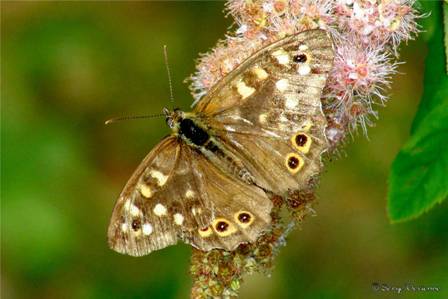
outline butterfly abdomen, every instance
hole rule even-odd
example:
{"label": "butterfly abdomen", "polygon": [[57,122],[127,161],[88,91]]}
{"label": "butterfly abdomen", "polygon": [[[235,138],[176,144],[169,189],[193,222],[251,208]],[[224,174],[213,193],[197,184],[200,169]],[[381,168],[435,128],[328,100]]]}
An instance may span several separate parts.
{"label": "butterfly abdomen", "polygon": [[206,144],[202,148],[203,154],[211,160],[215,159],[219,160],[218,166],[220,163],[223,169],[226,173],[230,173],[239,178],[246,183],[251,184],[254,182],[252,174],[248,171],[241,161],[224,148],[220,146],[219,142],[215,138],[210,138]]}

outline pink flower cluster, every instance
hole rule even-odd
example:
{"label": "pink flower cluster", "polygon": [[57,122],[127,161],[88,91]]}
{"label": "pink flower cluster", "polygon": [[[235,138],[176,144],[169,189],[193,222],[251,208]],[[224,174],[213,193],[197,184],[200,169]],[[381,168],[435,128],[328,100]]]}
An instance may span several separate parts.
{"label": "pink flower cluster", "polygon": [[412,7],[415,1],[413,0],[397,0],[365,1],[341,0],[336,2],[334,8],[338,18],[339,26],[346,31],[351,31],[359,36],[361,41],[365,44],[369,45],[373,43],[380,45],[391,43],[395,50],[402,40],[408,40],[411,33],[417,30],[415,22],[416,14]]}
{"label": "pink flower cluster", "polygon": [[326,30],[333,36],[335,51],[335,58],[333,70],[330,75],[322,99],[323,109],[328,119],[327,137],[332,145],[336,146],[346,134],[361,125],[365,133],[372,117],[378,117],[374,109],[375,104],[384,104],[387,99],[385,92],[396,69],[397,48],[401,42],[411,39],[418,31],[416,19],[420,17],[413,6],[416,0],[228,0],[227,7],[236,22],[236,29],[227,35],[225,40],[219,42],[213,50],[200,58],[197,71],[192,77],[191,89],[196,100],[200,99],[219,80],[258,49],[283,37],[306,30],[318,28]]}

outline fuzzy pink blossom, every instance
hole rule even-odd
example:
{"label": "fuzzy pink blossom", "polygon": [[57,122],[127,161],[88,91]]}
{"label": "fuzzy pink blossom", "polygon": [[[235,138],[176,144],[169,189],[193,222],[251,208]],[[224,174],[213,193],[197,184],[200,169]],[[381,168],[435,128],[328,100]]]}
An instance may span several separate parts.
{"label": "fuzzy pink blossom", "polygon": [[[332,0],[266,0],[262,1],[230,0],[227,5],[228,11],[235,19],[237,27],[235,31],[228,34],[227,39],[218,43],[217,47],[199,60],[198,70],[191,78],[191,90],[197,102],[206,93],[211,86],[260,48],[286,36],[306,30],[318,28],[326,30],[333,36],[336,56],[333,70],[330,74],[324,95],[323,108],[327,115],[330,130],[333,123],[338,125],[338,129],[343,136],[355,129],[359,123],[366,134],[371,117],[376,118],[377,114],[372,105],[376,103],[384,104],[387,99],[386,90],[396,69],[396,63],[393,58],[399,44],[412,38],[418,31],[416,20],[419,16],[413,6],[415,0],[384,0],[380,1]],[[335,140],[331,136],[327,136],[334,148],[342,137]]]}
{"label": "fuzzy pink blossom", "polygon": [[357,124],[360,124],[365,134],[367,134],[367,125],[371,124],[369,116],[377,117],[377,113],[372,109],[372,104],[384,104],[387,98],[383,91],[389,87],[391,77],[396,71],[397,63],[392,60],[390,53],[384,51],[379,47],[364,46],[360,41],[355,40],[347,42],[345,41],[335,40],[336,50],[333,69],[327,82],[326,92],[325,96],[333,99],[333,105],[332,110],[339,110],[337,114],[341,117],[337,119],[350,129],[356,128]]}
{"label": "fuzzy pink blossom", "polygon": [[385,45],[390,43],[395,50],[402,41],[406,41],[412,38],[413,34],[419,30],[416,21],[417,15],[413,7],[415,0],[394,0],[370,1],[337,0],[335,6],[335,12],[338,17],[339,26],[342,31],[351,31],[361,37],[361,41],[365,44],[374,44]]}

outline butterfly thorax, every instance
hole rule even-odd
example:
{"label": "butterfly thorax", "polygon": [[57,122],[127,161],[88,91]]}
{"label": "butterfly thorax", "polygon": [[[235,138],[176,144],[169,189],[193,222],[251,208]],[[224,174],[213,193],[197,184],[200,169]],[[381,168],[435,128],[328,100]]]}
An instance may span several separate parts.
{"label": "butterfly thorax", "polygon": [[177,109],[173,111],[167,113],[166,120],[169,127],[173,130],[173,134],[177,136],[190,146],[197,147],[203,146],[205,144],[210,140],[210,135],[206,126],[192,113],[187,113]]}
{"label": "butterfly thorax", "polygon": [[176,109],[171,112],[165,112],[168,126],[173,130],[173,134],[189,146],[200,152],[210,161],[216,165],[225,173],[233,173],[249,184],[253,184],[254,180],[252,175],[240,159],[231,152],[222,144],[224,141],[216,137],[212,130],[207,126],[205,117],[201,117],[192,112],[189,113]]}

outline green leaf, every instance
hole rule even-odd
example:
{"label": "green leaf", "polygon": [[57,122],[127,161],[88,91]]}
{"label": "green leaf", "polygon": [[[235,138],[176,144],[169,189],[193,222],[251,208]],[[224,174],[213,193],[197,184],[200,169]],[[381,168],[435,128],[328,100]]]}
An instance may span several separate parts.
{"label": "green leaf", "polygon": [[[389,181],[388,208],[389,218],[394,222],[402,221],[418,217],[423,213],[442,201],[448,196],[448,78],[445,72],[445,61],[442,26],[438,25],[434,28],[428,40],[428,55],[426,60],[424,86],[424,90],[421,102],[412,126],[410,139],[400,151],[392,165]],[[431,18],[438,18],[441,25],[440,4],[432,11]]]}
{"label": "green leaf", "polygon": [[444,5],[443,6],[443,11],[444,25],[444,29],[445,35],[444,33],[444,38],[445,44],[444,42],[445,49],[446,67],[446,71],[448,75],[448,1],[446,0]]}
{"label": "green leaf", "polygon": [[[448,196],[448,124],[447,113],[448,105],[441,105],[428,116],[435,117],[428,120],[428,128],[421,133],[414,135],[401,150],[393,163],[390,178],[389,199],[388,206],[389,216],[392,221],[402,221],[417,217],[443,200]],[[430,126],[437,123],[441,126]],[[429,124],[430,120],[434,124]],[[422,123],[422,127],[427,125]]]}
{"label": "green leaf", "polygon": [[441,3],[437,2],[427,1],[428,2],[421,2],[425,12],[430,12],[430,17],[425,18],[422,22],[424,27],[422,36],[424,40],[428,41],[428,52],[425,63],[424,89],[418,110],[412,124],[411,134],[414,134],[421,121],[429,112],[436,105],[440,102],[435,94],[440,92],[439,88],[444,85],[444,80],[446,85],[445,63],[444,61],[445,54],[443,42],[442,21]]}

